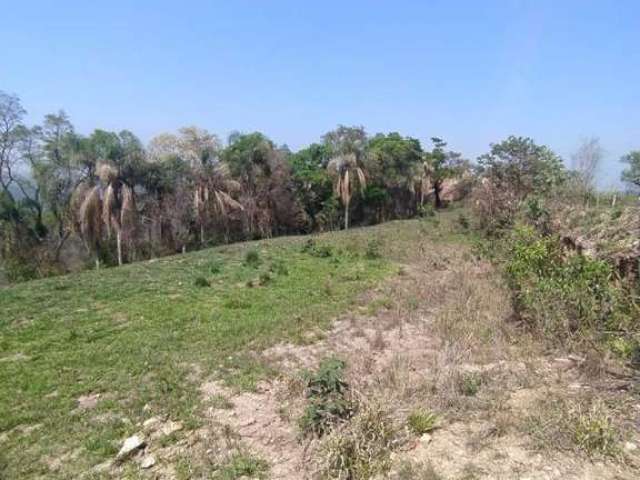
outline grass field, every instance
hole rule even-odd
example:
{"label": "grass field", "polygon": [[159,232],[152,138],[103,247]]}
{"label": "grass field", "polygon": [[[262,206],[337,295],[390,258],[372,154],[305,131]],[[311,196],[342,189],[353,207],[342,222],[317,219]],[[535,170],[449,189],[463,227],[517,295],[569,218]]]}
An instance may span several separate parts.
{"label": "grass field", "polygon": [[[116,454],[124,438],[136,432],[141,421],[153,414],[166,415],[190,429],[198,427],[199,385],[206,378],[219,378],[238,389],[249,389],[272,372],[253,353],[282,340],[301,342],[314,340],[308,334],[328,325],[335,316],[384,276],[394,273],[393,258],[401,258],[422,233],[417,220],[315,236],[313,245],[304,237],[285,238],[220,247],[137,264],[26,283],[0,290],[0,442],[0,471],[8,478],[56,477],[50,468],[55,459],[70,458],[76,472],[84,471]],[[80,397],[100,394],[97,405],[83,409],[78,403]]]}

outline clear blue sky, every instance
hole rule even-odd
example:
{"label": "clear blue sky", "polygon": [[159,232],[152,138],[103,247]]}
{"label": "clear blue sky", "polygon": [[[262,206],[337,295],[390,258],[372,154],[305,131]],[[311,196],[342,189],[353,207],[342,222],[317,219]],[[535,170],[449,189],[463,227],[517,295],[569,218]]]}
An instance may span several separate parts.
{"label": "clear blue sky", "polygon": [[20,95],[32,121],[39,121],[44,114],[64,107],[79,131],[87,133],[94,128],[130,129],[146,141],[157,133],[196,123],[225,137],[232,130],[260,130],[295,149],[317,140],[319,136],[339,123],[365,125],[369,132],[396,131],[425,140],[437,134],[471,159],[487,150],[488,144],[511,134],[528,135],[568,158],[583,136],[598,135],[607,152],[604,184],[618,177],[618,157],[631,149],[640,149],[640,1],[543,1],[282,1],[240,0],[218,1],[36,1],[6,2],[0,9],[0,89]]}

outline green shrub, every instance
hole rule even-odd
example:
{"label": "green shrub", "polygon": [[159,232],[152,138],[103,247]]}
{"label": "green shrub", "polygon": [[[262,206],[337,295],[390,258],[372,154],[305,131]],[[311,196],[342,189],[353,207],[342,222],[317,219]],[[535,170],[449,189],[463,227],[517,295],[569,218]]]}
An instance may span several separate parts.
{"label": "green shrub", "polygon": [[330,258],[333,254],[333,249],[328,245],[318,245],[314,239],[308,239],[305,243],[302,248],[302,252],[318,258]]}
{"label": "green shrub", "polygon": [[210,283],[205,277],[201,276],[197,276],[194,281],[194,285],[197,287],[209,287],[210,285]]}
{"label": "green shrub", "polygon": [[462,395],[469,396],[475,396],[478,392],[482,384],[482,378],[480,374],[473,372],[467,372],[460,374],[457,380],[457,386],[458,390]]}
{"label": "green shrub", "polygon": [[218,274],[222,272],[223,265],[223,261],[221,259],[217,259],[212,261],[209,265],[209,272],[212,274]]}
{"label": "green shrub", "polygon": [[377,259],[382,257],[381,248],[382,245],[379,239],[375,239],[368,240],[365,254],[365,258],[372,260],[373,259]]}
{"label": "green shrub", "polygon": [[574,255],[567,258],[563,255],[561,244],[557,237],[543,236],[531,227],[517,227],[507,240],[509,244],[506,268],[509,283],[514,292],[514,306],[522,318],[535,328],[561,339],[576,331],[600,331],[620,328],[626,320],[621,295],[622,291],[614,284],[612,267],[604,261],[590,258],[580,255]]}
{"label": "green shrub", "polygon": [[289,274],[288,269],[285,262],[281,259],[276,259],[278,260],[273,261],[270,267],[270,271],[275,274],[285,276]]}
{"label": "green shrub", "polygon": [[258,251],[254,249],[250,249],[252,250],[247,251],[244,258],[244,265],[252,268],[256,268],[261,264],[261,260]]}
{"label": "green shrub", "polygon": [[303,434],[321,436],[329,431],[336,423],[350,418],[354,410],[354,405],[348,397],[349,385],[343,380],[345,363],[337,358],[330,358],[323,361],[315,372],[305,374],[306,392],[308,403],[299,422]]}
{"label": "green shrub", "polygon": [[421,435],[433,431],[436,427],[438,417],[434,413],[426,411],[422,409],[419,409],[412,412],[407,419],[407,424],[409,428],[414,434]]}

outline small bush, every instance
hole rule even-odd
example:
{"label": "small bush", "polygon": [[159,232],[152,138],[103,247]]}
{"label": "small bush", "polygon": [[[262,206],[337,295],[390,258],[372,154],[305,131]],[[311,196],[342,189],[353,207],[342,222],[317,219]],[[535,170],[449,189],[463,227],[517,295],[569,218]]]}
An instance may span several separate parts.
{"label": "small bush", "polygon": [[197,277],[196,277],[194,281],[194,285],[197,287],[209,287],[210,285],[210,283],[205,277],[199,276]]}
{"label": "small bush", "polygon": [[261,260],[258,251],[254,249],[247,251],[244,258],[244,265],[248,267],[255,268],[256,268],[261,264]]}
{"label": "small bush", "polygon": [[469,396],[475,396],[478,392],[482,384],[482,377],[477,373],[470,372],[468,373],[464,373],[459,376],[457,382],[457,386],[458,390],[462,395]]}
{"label": "small bush", "polygon": [[435,216],[436,212],[434,207],[432,203],[427,203],[420,205],[418,208],[418,216],[422,218],[430,218]]}
{"label": "small bush", "polygon": [[281,259],[280,259],[273,261],[270,267],[270,271],[275,274],[285,276],[289,274],[288,269],[286,263]]}
{"label": "small bush", "polygon": [[433,413],[420,409],[412,412],[407,419],[407,425],[412,432],[417,435],[421,435],[433,431],[436,427],[438,417]]}
{"label": "small bush", "polygon": [[378,259],[382,257],[381,248],[381,243],[377,238],[368,240],[365,254],[365,258],[372,260],[374,259]]}
{"label": "small bush", "polygon": [[259,285],[261,286],[265,286],[271,282],[272,281],[272,277],[269,272],[262,272],[259,277]]}
{"label": "small bush", "polygon": [[233,480],[241,478],[257,478],[262,479],[266,478],[266,474],[270,466],[265,461],[240,452],[235,454],[216,472],[212,478],[219,480]]}
{"label": "small bush", "polygon": [[576,445],[583,450],[591,454],[596,453],[607,455],[614,455],[617,450],[618,434],[611,421],[602,403],[596,401],[586,412],[578,406],[573,415],[573,434]]}
{"label": "small bush", "polygon": [[333,249],[328,245],[318,245],[314,239],[308,239],[302,248],[302,252],[318,258],[327,258],[332,257],[333,253]]}
{"label": "small bush", "polygon": [[376,405],[363,407],[359,414],[355,416],[347,428],[335,432],[326,440],[321,449],[321,454],[323,458],[322,473],[329,478],[361,480],[375,478],[388,472],[391,465],[391,451],[396,432],[388,413]]}
{"label": "small bush", "polygon": [[457,218],[457,222],[460,227],[464,230],[468,230],[470,226],[470,222],[468,218],[465,214],[461,213],[460,213]]}
{"label": "small bush", "polygon": [[222,272],[223,264],[222,260],[218,259],[216,259],[209,264],[209,272],[212,274],[218,274]]}
{"label": "small bush", "polygon": [[430,463],[425,464],[413,463],[405,460],[399,467],[394,477],[390,477],[394,480],[441,480],[444,478],[438,474]]}
{"label": "small bush", "polygon": [[351,417],[355,407],[348,397],[349,385],[343,380],[345,363],[337,358],[330,358],[323,361],[316,372],[305,373],[306,395],[309,402],[298,424],[305,435],[312,434],[316,436],[321,436],[328,432],[334,425]]}

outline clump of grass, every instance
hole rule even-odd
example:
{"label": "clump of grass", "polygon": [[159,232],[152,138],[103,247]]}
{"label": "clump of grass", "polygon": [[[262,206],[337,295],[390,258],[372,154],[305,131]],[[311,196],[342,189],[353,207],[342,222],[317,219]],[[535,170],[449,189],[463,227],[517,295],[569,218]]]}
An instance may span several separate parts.
{"label": "clump of grass", "polygon": [[536,409],[536,413],[529,416],[525,419],[525,425],[528,432],[541,448],[549,448],[581,451],[591,456],[596,455],[615,457],[619,452],[620,433],[613,423],[605,405],[601,400],[576,402],[555,398],[542,401]]}
{"label": "clump of grass", "polygon": [[270,271],[275,274],[278,275],[284,276],[288,275],[289,272],[286,264],[282,259],[278,259],[271,263],[270,267]]}
{"label": "clump of grass", "polygon": [[195,278],[194,283],[195,286],[198,287],[202,288],[203,287],[208,287],[210,286],[210,282],[204,277],[203,276],[199,276]]}
{"label": "clump of grass", "polygon": [[259,277],[258,282],[260,286],[265,286],[270,283],[273,280],[271,274],[268,272],[262,272]]}
{"label": "clump of grass", "polygon": [[336,358],[328,358],[321,362],[316,372],[305,372],[305,388],[308,405],[299,421],[299,425],[304,435],[322,436],[330,430],[338,423],[349,419],[354,411],[354,403],[348,398],[349,386],[344,380],[344,374],[345,362]]}
{"label": "clump of grass", "polygon": [[457,218],[457,222],[460,227],[464,230],[468,230],[470,226],[470,222],[468,218],[465,214],[461,213],[460,213]]}
{"label": "clump of grass", "polygon": [[241,452],[236,453],[223,465],[219,469],[212,478],[216,480],[234,480],[242,478],[255,478],[262,479],[267,478],[267,473],[269,469],[268,463],[263,460]]}
{"label": "clump of grass", "polygon": [[326,440],[321,449],[322,464],[320,469],[326,478],[335,478],[359,480],[374,478],[379,475],[384,475],[389,471],[391,464],[391,452],[396,431],[387,412],[377,405],[370,405],[362,408],[346,428],[333,432]]}
{"label": "clump of grass", "polygon": [[258,251],[254,249],[250,249],[245,254],[244,261],[244,265],[248,267],[254,268],[258,268],[258,267],[262,262]]}
{"label": "clump of grass", "polygon": [[604,406],[601,402],[595,402],[590,408],[585,411],[578,405],[576,409],[572,414],[573,420],[573,435],[576,445],[581,449],[591,454],[596,453],[607,455],[614,455],[617,451],[618,434],[609,417]]}
{"label": "clump of grass", "polygon": [[218,274],[222,272],[223,265],[223,261],[221,259],[217,259],[212,261],[209,265],[209,272],[212,274]]}
{"label": "clump of grass", "polygon": [[468,396],[475,396],[478,392],[483,382],[482,376],[478,373],[474,372],[467,372],[460,374],[457,378],[457,388],[459,392],[463,395]]}
{"label": "clump of grass", "polygon": [[380,240],[376,239],[370,239],[367,243],[365,254],[365,258],[372,260],[381,258],[382,256],[381,250],[382,246]]}
{"label": "clump of grass", "polygon": [[421,435],[432,431],[437,428],[438,416],[431,412],[421,409],[413,411],[407,418],[407,425],[412,432],[417,435]]}
{"label": "clump of grass", "polygon": [[416,463],[408,461],[404,461],[398,468],[396,474],[391,478],[394,480],[442,480],[443,477],[438,474],[430,463],[423,464],[421,463]]}
{"label": "clump of grass", "polygon": [[315,240],[309,238],[302,248],[302,252],[318,258],[327,258],[332,257],[333,253],[333,249],[328,245],[323,244],[319,246]]}

